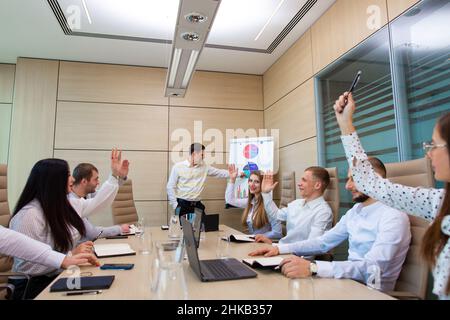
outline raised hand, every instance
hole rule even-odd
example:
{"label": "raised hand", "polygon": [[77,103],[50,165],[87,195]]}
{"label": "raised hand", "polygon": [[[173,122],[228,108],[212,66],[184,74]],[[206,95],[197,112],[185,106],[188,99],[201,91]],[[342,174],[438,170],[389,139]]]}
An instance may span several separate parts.
{"label": "raised hand", "polygon": [[129,161],[127,160],[123,160],[122,162],[121,155],[121,151],[117,150],[117,148],[114,148],[111,153],[111,170],[113,175],[118,176],[123,178],[127,176],[128,175],[129,167]]}
{"label": "raised hand", "polygon": [[235,165],[233,164],[229,165],[228,166],[228,170],[230,177],[230,182],[234,183],[238,175],[238,171]]}
{"label": "raised hand", "polygon": [[263,179],[261,186],[261,192],[265,193],[269,193],[275,189],[275,188],[278,184],[278,182],[275,182],[274,184],[273,177],[273,172],[269,171],[266,171],[268,172],[264,174]]}
{"label": "raised hand", "polygon": [[334,106],[335,114],[336,118],[341,130],[342,135],[346,135],[355,131],[353,124],[353,115],[355,111],[356,107],[355,101],[354,101],[352,93],[345,92],[344,94],[340,96],[338,100],[337,99]]}

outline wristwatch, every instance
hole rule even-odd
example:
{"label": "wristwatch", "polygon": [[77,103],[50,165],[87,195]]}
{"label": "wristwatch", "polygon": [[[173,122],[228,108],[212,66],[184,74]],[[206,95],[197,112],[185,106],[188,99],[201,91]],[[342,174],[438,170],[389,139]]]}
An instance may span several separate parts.
{"label": "wristwatch", "polygon": [[318,271],[318,267],[316,263],[314,262],[316,261],[313,261],[310,263],[309,270],[311,274],[311,276],[316,276]]}

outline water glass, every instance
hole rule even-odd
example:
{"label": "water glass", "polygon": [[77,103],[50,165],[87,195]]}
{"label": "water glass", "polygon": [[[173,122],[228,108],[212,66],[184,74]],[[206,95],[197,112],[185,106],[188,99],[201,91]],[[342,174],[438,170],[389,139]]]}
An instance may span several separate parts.
{"label": "water glass", "polygon": [[292,300],[314,300],[315,297],[314,292],[314,286],[312,277],[308,277],[310,278],[303,278],[299,279],[297,278],[293,279],[289,279],[288,287],[289,293],[289,299]]}
{"label": "water glass", "polygon": [[219,232],[217,237],[216,248],[216,257],[219,259],[224,259],[229,258],[229,239],[224,232]]}
{"label": "water glass", "polygon": [[138,235],[136,235],[136,238],[138,242],[138,252],[141,254],[146,255],[151,254],[153,244],[152,243],[152,236],[150,232],[143,232]]}

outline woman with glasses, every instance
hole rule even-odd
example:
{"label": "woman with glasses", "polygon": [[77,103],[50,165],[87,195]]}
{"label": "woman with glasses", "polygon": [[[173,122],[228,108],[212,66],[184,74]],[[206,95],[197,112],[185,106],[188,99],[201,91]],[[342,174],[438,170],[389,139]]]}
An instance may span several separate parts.
{"label": "woman with glasses", "polygon": [[417,216],[424,218],[432,223],[424,236],[421,251],[423,257],[429,265],[433,268],[434,284],[433,292],[441,299],[450,299],[450,206],[450,153],[447,146],[450,140],[450,113],[446,114],[439,119],[434,129],[431,143],[423,143],[426,154],[431,160],[435,178],[446,183],[445,189],[423,188],[419,187],[415,188],[392,183],[388,180],[382,178],[375,173],[361,144],[352,122],[353,117],[356,107],[352,94],[346,92],[336,101],[334,107],[337,120],[341,130],[343,144],[348,162],[356,185],[359,190],[387,205]]}

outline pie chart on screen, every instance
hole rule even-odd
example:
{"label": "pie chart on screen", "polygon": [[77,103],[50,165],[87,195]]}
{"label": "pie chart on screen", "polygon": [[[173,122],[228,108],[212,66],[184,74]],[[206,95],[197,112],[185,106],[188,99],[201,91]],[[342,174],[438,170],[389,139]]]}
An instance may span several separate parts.
{"label": "pie chart on screen", "polygon": [[257,145],[253,144],[249,144],[245,146],[243,152],[245,158],[248,159],[252,159],[256,157],[257,157],[258,153],[259,153],[259,149]]}

